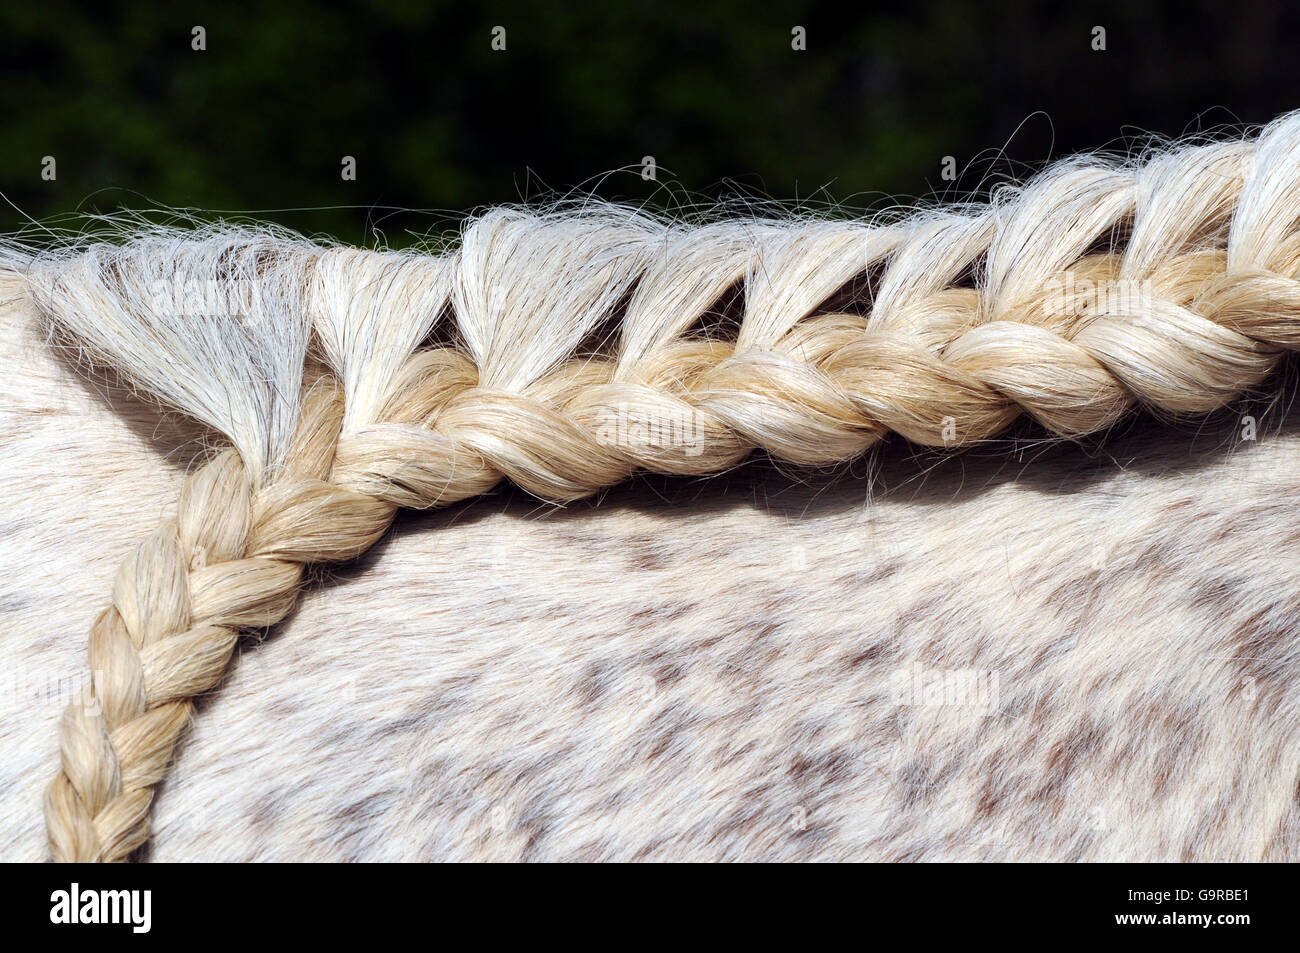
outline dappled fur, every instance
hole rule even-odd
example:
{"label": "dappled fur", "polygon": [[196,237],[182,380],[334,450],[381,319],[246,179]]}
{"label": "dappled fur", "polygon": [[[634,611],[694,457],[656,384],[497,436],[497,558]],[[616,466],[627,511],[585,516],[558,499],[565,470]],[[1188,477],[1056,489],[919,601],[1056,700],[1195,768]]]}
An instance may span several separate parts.
{"label": "dappled fur", "polygon": [[[46,346],[14,345],[10,456],[38,458],[9,480],[15,556],[70,578],[94,566],[46,539],[53,530],[87,548],[96,495],[121,538],[137,538],[87,629],[94,692],[63,709],[59,763],[43,803],[52,858],[118,862],[169,848],[151,841],[153,804],[178,755],[203,751],[203,728],[181,749],[191,720],[223,727],[217,779],[158,813],[192,857],[205,849],[185,837],[229,836],[259,770],[267,782],[243,842],[260,856],[671,857],[1288,857],[1296,788],[1291,749],[1288,431],[1280,375],[1300,341],[1300,111],[1238,139],[1158,145],[1125,157],[1069,157],[977,204],[844,220],[807,214],[679,220],[597,202],[486,210],[463,220],[458,238],[403,251],[350,249],[264,226],[172,227],[113,217],[83,236],[27,231],[0,243],[15,314],[38,314]],[[231,660],[258,630],[276,626],[243,712],[213,691],[246,670]],[[65,397],[81,365],[101,375],[99,403]],[[74,447],[115,476],[72,477]],[[163,448],[174,469],[150,474],[150,456]],[[559,515],[501,487],[572,508]],[[450,509],[441,516],[395,521],[401,511]],[[819,471],[849,464],[868,482]],[[170,488],[176,504],[139,510]],[[713,487],[679,481],[727,474]]]}
{"label": "dappled fur", "polygon": [[[1019,439],[947,458],[888,443],[872,484],[863,462],[837,475],[787,475],[760,461],[712,482],[646,477],[560,511],[508,490],[429,514],[408,514],[361,560],[321,573],[292,616],[263,639],[245,639],[223,689],[206,700],[157,799],[151,860],[344,859],[805,859],[1296,860],[1300,827],[1296,751],[1300,538],[1294,515],[1300,442],[1284,397],[1187,426],[1138,417],[1101,444],[1040,446],[1032,426]],[[58,758],[54,740],[66,696],[32,700],[85,677],[85,631],[128,552],[174,505],[182,475],[206,439],[175,416],[162,416],[110,380],[87,381],[46,346],[28,305],[10,302],[0,323],[0,637],[7,670],[0,730],[0,858],[39,861],[46,851],[39,803]],[[980,669],[998,673],[996,709],[899,704],[889,688],[896,673],[918,663],[932,669]],[[1259,440],[1240,442],[1241,414],[1258,414]]]}

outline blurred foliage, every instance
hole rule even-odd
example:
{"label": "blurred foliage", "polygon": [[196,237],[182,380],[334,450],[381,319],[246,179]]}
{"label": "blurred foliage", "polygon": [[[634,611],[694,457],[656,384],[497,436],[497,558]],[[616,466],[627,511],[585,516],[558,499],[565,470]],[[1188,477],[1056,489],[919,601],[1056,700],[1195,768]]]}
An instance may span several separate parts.
{"label": "blurred foliage", "polygon": [[[0,120],[0,189],[8,200],[0,225],[7,231],[32,218],[158,205],[242,212],[349,241],[405,244],[410,232],[445,227],[473,207],[582,192],[673,210],[739,197],[858,210],[937,193],[959,196],[1077,149],[1124,146],[1116,134],[1185,134],[1226,124],[1261,123],[1296,105],[1300,13],[1275,2],[1091,3],[893,4],[883,13],[831,2],[543,3],[388,0],[320,6],[299,2],[180,6],[136,1],[78,8],[58,2],[7,5],[0,14],[5,112]],[[962,175],[955,184],[939,180],[943,156],[952,155]],[[807,51],[791,51],[791,27],[806,27]],[[57,181],[40,180],[41,159],[57,158]],[[489,48],[496,24],[507,27],[507,51]],[[1107,51],[1090,49],[1094,25],[1107,28]],[[355,155],[358,180],[342,181],[340,161]],[[659,181],[642,181],[641,160],[655,157]],[[194,25],[206,28],[206,52],[190,49]]]}

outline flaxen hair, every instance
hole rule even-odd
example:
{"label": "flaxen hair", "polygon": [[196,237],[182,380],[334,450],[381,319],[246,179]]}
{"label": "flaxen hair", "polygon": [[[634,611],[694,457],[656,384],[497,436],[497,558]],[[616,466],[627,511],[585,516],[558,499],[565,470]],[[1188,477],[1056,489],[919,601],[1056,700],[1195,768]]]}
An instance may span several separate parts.
{"label": "flaxen hair", "polygon": [[1204,414],[1262,383],[1287,349],[1300,345],[1300,115],[1287,115],[1250,139],[1174,145],[1134,159],[1077,158],[1051,166],[1022,187],[1001,189],[984,206],[932,209],[870,222],[799,218],[708,221],[685,226],[614,206],[490,210],[466,222],[459,243],[434,253],[368,251],[322,244],[278,231],[220,225],[194,230],[136,227],[125,241],[81,240],[42,247],[13,241],[3,255],[59,342],[211,429],[222,443],[187,479],[174,515],[138,546],[89,632],[93,698],[68,708],[62,722],[62,764],[45,800],[50,850],[55,860],[126,861],[149,837],[150,804],[200,695],[218,686],[242,631],[275,625],[293,606],[308,566],[356,558],[384,534],[399,509],[450,505],[508,480],[547,501],[575,501],[640,471],[705,477],[734,466],[757,449],[798,467],[855,459],[891,433],[925,447],[966,447],[998,435],[1025,414],[1052,436],[1071,439],[1101,431],[1138,407],[1164,414]]}

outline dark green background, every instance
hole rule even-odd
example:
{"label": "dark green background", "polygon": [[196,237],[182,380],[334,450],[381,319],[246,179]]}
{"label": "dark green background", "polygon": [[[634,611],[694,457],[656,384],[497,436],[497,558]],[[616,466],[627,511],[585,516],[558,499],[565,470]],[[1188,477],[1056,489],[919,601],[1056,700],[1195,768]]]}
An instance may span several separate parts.
{"label": "dark green background", "polygon": [[[160,205],[242,212],[353,242],[405,244],[411,233],[443,228],[474,207],[585,191],[674,211],[741,196],[862,210],[922,196],[965,194],[1078,149],[1123,146],[1149,132],[1174,135],[1265,121],[1300,104],[1300,16],[1279,2],[1062,4],[1042,3],[891,5],[882,12],[837,3],[699,2],[682,4],[385,2],[364,4],[97,4],[84,10],[58,3],[10,4],[0,15],[3,52],[0,188],[7,200],[0,225],[6,232],[33,218]],[[962,177],[954,185],[938,177],[943,155],[954,155]],[[657,158],[659,182],[643,182],[639,164],[645,154]],[[340,158],[356,156],[358,181],[341,181]],[[489,49],[490,29],[507,27],[507,51]],[[207,28],[207,52],[191,51],[191,27]],[[807,52],[790,50],[793,25],[807,28]],[[44,155],[57,158],[57,182],[40,181]],[[1090,49],[1092,26],[1107,28],[1107,51]]]}

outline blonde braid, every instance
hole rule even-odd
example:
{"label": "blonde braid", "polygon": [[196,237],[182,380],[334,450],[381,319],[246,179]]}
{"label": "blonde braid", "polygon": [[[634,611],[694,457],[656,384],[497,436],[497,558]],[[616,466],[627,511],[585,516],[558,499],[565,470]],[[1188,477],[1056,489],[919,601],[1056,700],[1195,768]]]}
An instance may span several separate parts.
{"label": "blonde braid", "polygon": [[63,717],[61,770],[47,792],[46,816],[51,854],[56,861],[123,861],[147,840],[153,790],[166,773],[175,744],[193,713],[193,696],[213,690],[225,672],[241,629],[271,626],[287,615],[297,596],[305,563],[348,559],[367,549],[388,527],[396,508],[327,483],[342,412],[340,395],[332,382],[325,378],[306,394],[301,424],[283,475],[258,493],[252,493],[241,460],[233,450],[225,450],[187,477],[176,517],[145,540],[119,572],[111,605],[99,615],[90,633],[90,669],[95,673],[92,704],[70,704]]}
{"label": "blonde braid", "polygon": [[[176,521],[151,535],[124,568],[89,641],[96,703],[69,709],[63,721],[62,768],[46,800],[51,849],[57,859],[125,860],[148,837],[148,808],[197,695],[221,680],[240,629],[270,626],[289,612],[307,564],[356,557],[384,532],[398,507],[434,507],[477,496],[504,478],[549,501],[576,500],[642,470],[679,475],[717,474],[758,449],[797,465],[849,461],[890,432],[928,446],[967,446],[1002,433],[1023,412],[1052,434],[1070,439],[1103,430],[1137,404],[1171,414],[1211,412],[1264,381],[1284,351],[1300,344],[1300,120],[1291,115],[1256,140],[1173,149],[1137,167],[1083,161],[1057,165],[1022,190],[979,210],[926,215],[876,228],[853,222],[719,224],[677,231],[620,210],[543,216],[496,209],[469,225],[457,252],[435,257],[373,253],[227,231],[142,237],[130,245],[28,263],[28,280],[40,308],[86,350],[227,435],[233,444],[187,479]],[[186,323],[148,300],[145,277],[206,275],[231,284],[232,268],[270,286],[225,302],[231,314]],[[712,309],[743,281],[745,311],[733,338],[706,330]],[[875,281],[866,313],[825,313],[821,305],[865,275]],[[331,373],[298,395],[309,324]],[[458,343],[425,346],[448,309]],[[670,439],[639,439],[617,429],[629,418]],[[585,345],[617,314],[618,329],[589,350]]]}

